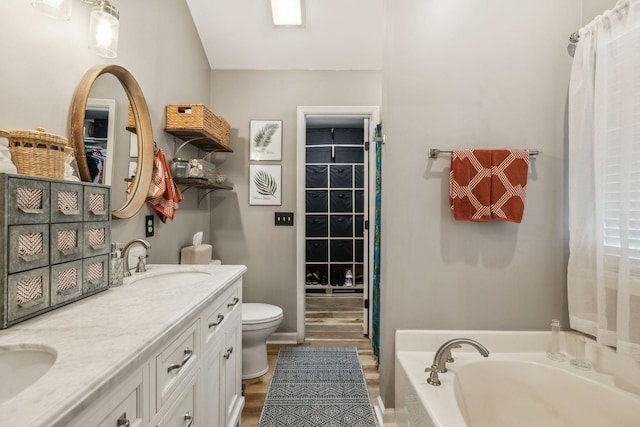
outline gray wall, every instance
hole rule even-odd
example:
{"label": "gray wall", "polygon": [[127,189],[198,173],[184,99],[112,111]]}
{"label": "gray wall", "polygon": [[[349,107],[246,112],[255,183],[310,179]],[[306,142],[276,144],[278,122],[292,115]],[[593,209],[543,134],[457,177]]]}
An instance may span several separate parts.
{"label": "gray wall", "polygon": [[583,0],[582,19],[582,25],[586,25],[588,23],[594,18],[605,10],[613,8],[615,6],[616,0]]}
{"label": "gray wall", "polygon": [[[340,72],[210,71],[185,2],[170,0],[117,2],[121,12],[120,57],[111,61],[96,56],[86,49],[89,6],[74,0],[72,21],[58,22],[41,16],[24,0],[1,0],[0,5],[0,51],[3,55],[0,76],[0,129],[31,129],[41,125],[54,133],[66,135],[68,110],[73,92],[83,73],[93,65],[112,62],[130,69],[142,88],[150,108],[156,142],[170,155],[175,147],[172,138],[164,133],[164,105],[171,103],[205,103],[232,123],[232,154],[218,156],[220,167],[235,185],[234,192],[216,191],[197,206],[198,190],[188,190],[173,223],[157,225],[150,262],[178,262],[179,248],[190,243],[192,233],[202,230],[214,246],[214,253],[226,263],[248,264],[244,293],[246,300],[280,304],[286,312],[281,331],[295,332],[295,228],[273,227],[273,211],[295,211],[295,112],[298,105],[383,105],[384,131],[388,138],[384,154],[384,173],[381,395],[388,406],[393,406],[393,334],[397,328],[482,329],[546,329],[552,316],[566,319],[565,266],[566,262],[565,125],[564,111],[570,59],[566,52],[567,36],[604,9],[614,6],[615,0],[538,0],[477,2],[469,0],[411,0],[387,2],[388,22],[383,84],[379,72]],[[472,224],[452,221],[447,205],[448,157],[428,161],[427,148],[496,147],[505,146],[537,148],[543,151],[531,173],[524,222],[519,225],[507,223]],[[279,207],[248,207],[248,126],[250,119],[283,119],[283,205]],[[145,206],[135,218],[113,222],[113,240],[123,242],[143,235],[143,216],[152,212]]]}
{"label": "gray wall", "polygon": [[[226,264],[246,264],[248,269],[243,281],[243,297],[246,302],[260,302],[276,304],[283,308],[284,318],[278,332],[296,332],[296,240],[295,227],[274,227],[274,211],[296,211],[296,130],[297,106],[381,105],[381,75],[378,71],[212,71],[211,98],[214,112],[221,114],[232,124],[231,145],[235,153],[218,156],[225,159],[219,165],[219,170],[225,171],[234,186],[234,192],[217,191],[211,198],[211,238],[214,253]],[[248,206],[249,124],[251,119],[268,119],[283,120],[282,162],[261,162],[265,164],[282,164],[282,206]],[[302,218],[296,217],[295,224]]]}
{"label": "gray wall", "polygon": [[[112,63],[122,65],[132,73],[144,92],[150,111],[155,139],[170,158],[174,148],[173,138],[164,133],[164,107],[170,103],[209,103],[210,69],[185,2],[172,0],[145,0],[115,2],[120,11],[119,56],[112,60],[96,56],[87,49],[87,40],[90,6],[74,0],[71,21],[55,21],[41,15],[24,0],[1,0],[0,5],[0,51],[2,55],[2,67],[0,74],[0,129],[33,129],[39,125],[54,133],[67,136],[67,121],[72,95],[83,74],[94,65]],[[150,262],[178,262],[180,248],[190,243],[192,234],[200,230],[205,231],[205,242],[208,237],[209,213],[205,206],[198,208],[195,199],[196,193],[190,189],[173,223],[162,224],[157,221],[156,236],[151,238]],[[144,216],[153,212],[145,205],[139,214],[131,219],[113,221],[113,242],[125,242],[137,237],[144,237]],[[128,151],[129,141],[116,141]]]}
{"label": "gray wall", "polygon": [[[383,130],[387,137],[383,161],[382,309],[381,394],[387,405],[393,406],[394,334],[397,328],[524,330],[547,329],[552,318],[567,319],[565,272],[567,253],[565,172],[565,105],[571,60],[567,52],[568,35],[580,27],[580,1],[530,0],[491,0],[485,3],[471,0],[408,0],[400,2],[387,1],[387,44],[385,52],[383,94]],[[521,224],[499,222],[477,223],[453,221],[449,208],[449,156],[428,160],[427,149],[522,147],[542,150],[530,171],[524,219]]]}

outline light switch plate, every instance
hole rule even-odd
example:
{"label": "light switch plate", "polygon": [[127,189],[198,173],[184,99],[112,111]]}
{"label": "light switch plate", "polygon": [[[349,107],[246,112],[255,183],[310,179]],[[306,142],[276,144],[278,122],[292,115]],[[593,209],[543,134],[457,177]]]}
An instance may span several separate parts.
{"label": "light switch plate", "polygon": [[292,212],[275,212],[275,225],[278,226],[293,226],[294,224],[294,213]]}

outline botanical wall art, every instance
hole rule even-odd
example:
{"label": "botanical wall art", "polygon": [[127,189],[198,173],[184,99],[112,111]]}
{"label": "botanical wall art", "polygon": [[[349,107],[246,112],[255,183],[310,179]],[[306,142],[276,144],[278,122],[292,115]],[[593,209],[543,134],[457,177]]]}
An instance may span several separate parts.
{"label": "botanical wall art", "polygon": [[281,205],[281,165],[250,165],[249,181],[249,201],[250,205]]}
{"label": "botanical wall art", "polygon": [[282,121],[276,120],[250,120],[250,160],[260,161],[267,160],[282,160]]}

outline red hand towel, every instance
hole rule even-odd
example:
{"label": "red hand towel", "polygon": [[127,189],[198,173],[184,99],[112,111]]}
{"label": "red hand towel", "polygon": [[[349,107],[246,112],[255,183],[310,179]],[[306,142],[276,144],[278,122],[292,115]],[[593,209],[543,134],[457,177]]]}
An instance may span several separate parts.
{"label": "red hand towel", "polygon": [[461,150],[453,150],[451,158],[450,185],[450,205],[455,220],[485,222],[490,220],[491,162],[491,150],[475,149],[463,149]]}
{"label": "red hand towel", "polygon": [[501,149],[492,151],[491,201],[491,217],[495,220],[508,221],[520,223],[522,219],[524,211],[529,162],[529,152],[525,149]]}
{"label": "red hand towel", "polygon": [[149,205],[153,207],[161,221],[165,224],[167,219],[173,220],[175,212],[178,208],[178,203],[184,200],[184,196],[176,186],[167,163],[162,149],[157,149],[154,158],[154,164],[152,180],[146,201]]}

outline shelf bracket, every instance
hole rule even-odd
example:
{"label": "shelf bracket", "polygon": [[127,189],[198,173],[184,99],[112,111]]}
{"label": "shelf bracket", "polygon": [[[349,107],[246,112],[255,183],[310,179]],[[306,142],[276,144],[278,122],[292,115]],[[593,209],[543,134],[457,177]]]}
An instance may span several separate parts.
{"label": "shelf bracket", "polygon": [[[177,155],[178,153],[185,145],[190,144],[194,141],[199,140],[206,139],[206,137],[196,137],[184,141],[175,151],[174,154],[174,158],[177,158]],[[174,135],[174,144],[176,144],[176,139],[177,139]]]}
{"label": "shelf bracket", "polygon": [[181,191],[183,194],[188,190],[193,187],[195,186],[192,185],[186,185],[184,189],[181,190]]}
{"label": "shelf bracket", "polygon": [[205,194],[198,198],[198,208],[202,200],[215,190],[216,189],[210,189],[205,192]]}

